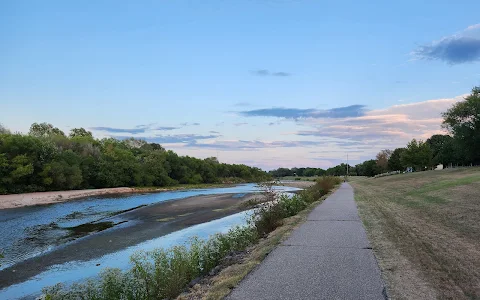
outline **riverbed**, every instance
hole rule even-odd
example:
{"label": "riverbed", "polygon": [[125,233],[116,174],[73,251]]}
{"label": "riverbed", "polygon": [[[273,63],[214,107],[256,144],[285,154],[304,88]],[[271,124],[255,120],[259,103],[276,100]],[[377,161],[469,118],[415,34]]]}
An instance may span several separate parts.
{"label": "riverbed", "polygon": [[[91,268],[92,264],[108,267],[116,267],[113,261],[120,263],[119,259],[111,259],[107,257],[125,257],[124,267],[130,256],[124,253],[148,247],[144,243],[158,247],[167,247],[175,244],[178,239],[170,237],[189,236],[183,230],[198,236],[205,236],[226,230],[232,226],[239,224],[239,212],[246,209],[238,204],[258,196],[260,188],[253,184],[246,184],[233,187],[191,190],[110,197],[93,197],[56,204],[12,209],[0,210],[0,243],[5,257],[2,261],[0,276],[0,298],[15,299],[22,296],[14,291],[33,290],[32,281],[38,287],[43,284],[48,285],[56,283],[55,278],[73,280],[70,275],[56,276],[64,271],[68,274],[75,274],[75,281],[86,275],[88,277],[97,274],[102,268]],[[79,235],[72,234],[72,228],[104,223],[111,224],[99,232],[83,232]],[[298,189],[287,187],[275,187],[280,191],[294,191]],[[218,222],[227,222],[221,226],[211,225],[201,226]],[[158,240],[161,236],[170,238]]]}

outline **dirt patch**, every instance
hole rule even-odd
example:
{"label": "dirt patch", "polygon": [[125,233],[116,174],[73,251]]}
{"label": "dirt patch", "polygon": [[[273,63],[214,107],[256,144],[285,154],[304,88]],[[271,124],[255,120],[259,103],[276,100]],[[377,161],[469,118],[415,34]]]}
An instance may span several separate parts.
{"label": "dirt patch", "polygon": [[424,172],[374,179],[352,179],[359,210],[388,286],[390,295],[395,299],[480,299],[480,232],[479,228],[480,214],[480,168],[462,169]]}

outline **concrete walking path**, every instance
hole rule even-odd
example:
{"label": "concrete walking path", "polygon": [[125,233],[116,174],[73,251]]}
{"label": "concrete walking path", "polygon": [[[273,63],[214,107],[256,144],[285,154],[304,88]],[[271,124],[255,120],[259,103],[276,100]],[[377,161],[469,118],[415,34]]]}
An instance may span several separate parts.
{"label": "concrete walking path", "polygon": [[343,183],[338,190],[312,211],[306,222],[296,229],[288,239],[278,247],[234,289],[227,299],[236,300],[273,299],[363,299],[373,300],[386,298],[381,274],[367,238],[366,233],[357,212],[357,208],[353,196],[353,188],[347,183]]}

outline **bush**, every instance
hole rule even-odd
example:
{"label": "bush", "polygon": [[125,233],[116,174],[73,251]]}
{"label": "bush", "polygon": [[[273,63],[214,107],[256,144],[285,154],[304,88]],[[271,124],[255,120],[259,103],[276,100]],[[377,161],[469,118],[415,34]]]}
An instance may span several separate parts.
{"label": "bush", "polygon": [[260,208],[256,209],[253,223],[256,230],[258,236],[263,237],[283,224],[283,215],[282,206],[273,204],[271,205],[262,205]]}
{"label": "bush", "polygon": [[282,217],[284,218],[289,217],[295,215],[299,212],[306,208],[308,204],[307,203],[304,198],[298,195],[294,195],[291,197],[286,196],[288,195],[281,195],[278,203],[281,208],[282,212]]}
{"label": "bush", "polygon": [[60,284],[43,290],[47,300],[68,299],[93,299],[97,300],[118,299],[169,299],[174,298],[183,291],[189,282],[198,277],[207,274],[229,253],[235,251],[243,251],[258,240],[258,236],[252,226],[232,228],[227,234],[216,234],[206,241],[194,238],[185,246],[177,246],[167,249],[159,249],[147,252],[137,252],[130,258],[133,266],[129,271],[123,272],[117,269],[106,269],[100,275],[100,280],[89,280],[85,283],[72,285],[69,289]]}
{"label": "bush", "polygon": [[342,179],[341,181],[340,177],[330,176],[326,176],[322,178],[317,180],[317,184],[319,187],[321,189],[327,193],[331,191],[337,184],[341,183]]}

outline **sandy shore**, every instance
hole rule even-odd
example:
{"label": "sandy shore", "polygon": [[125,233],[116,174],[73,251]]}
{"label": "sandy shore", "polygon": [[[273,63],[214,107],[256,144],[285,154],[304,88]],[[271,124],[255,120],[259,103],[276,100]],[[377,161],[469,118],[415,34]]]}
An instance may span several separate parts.
{"label": "sandy shore", "polygon": [[0,271],[0,289],[26,280],[55,265],[73,261],[82,261],[91,260],[116,251],[135,245],[144,241],[159,237],[190,226],[203,223],[217,219],[248,209],[245,203],[251,200],[261,198],[260,194],[247,194],[241,197],[236,194],[223,194],[219,195],[205,195],[158,203],[135,209],[115,216],[114,218],[123,220],[128,226],[116,226],[107,230],[92,234],[64,245],[42,255],[28,259]]}
{"label": "sandy shore", "polygon": [[[150,190],[125,187],[120,187],[116,188],[91,189],[81,190],[59,191],[39,192],[16,194],[0,195],[0,210],[5,209],[29,206],[50,204],[64,202],[74,199],[96,196],[135,193],[158,192],[171,190],[168,188],[161,188]],[[315,183],[314,182],[308,181],[284,181],[279,185],[301,188],[307,188]]]}
{"label": "sandy shore", "polygon": [[100,195],[121,194],[139,192],[145,192],[134,188],[122,187],[116,188],[93,189],[81,190],[59,191],[26,193],[18,194],[0,195],[0,209],[4,209],[27,206],[48,204],[68,201],[68,200]]}

